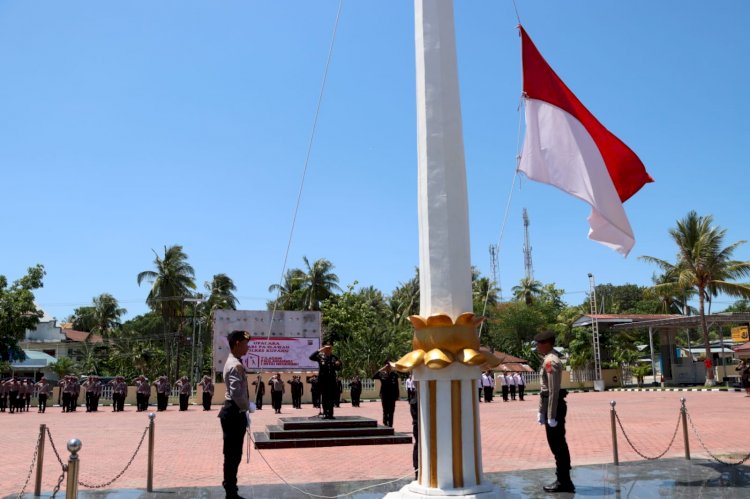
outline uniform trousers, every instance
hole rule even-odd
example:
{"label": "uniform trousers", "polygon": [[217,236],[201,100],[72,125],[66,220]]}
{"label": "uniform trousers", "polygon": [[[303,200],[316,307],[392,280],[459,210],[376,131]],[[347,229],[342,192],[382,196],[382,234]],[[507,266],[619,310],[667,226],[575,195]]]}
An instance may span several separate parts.
{"label": "uniform trousers", "polygon": [[338,391],[334,382],[331,387],[323,386],[321,392],[322,406],[324,417],[333,418],[334,412],[334,406],[335,400],[338,396]]}
{"label": "uniform trousers", "polygon": [[7,394],[4,394],[0,395],[0,412],[5,412],[7,405]]}
{"label": "uniform trousers", "polygon": [[180,411],[186,411],[188,410],[188,406],[189,396],[188,394],[180,394],[179,397],[179,401]]}
{"label": "uniform trousers", "polygon": [[87,391],[85,394],[85,398],[86,410],[88,412],[92,412],[93,410],[93,403],[94,393],[92,392]]}
{"label": "uniform trousers", "polygon": [[510,396],[512,400],[516,400],[516,386],[514,385],[510,385],[509,388],[510,392]]}
{"label": "uniform trousers", "polygon": [[28,392],[25,396],[25,410],[28,412],[31,402],[31,394],[29,393]]}
{"label": "uniform trousers", "polygon": [[318,408],[320,408],[321,404],[321,398],[319,390],[315,389],[313,389],[312,391],[311,389],[311,394],[313,407]]}
{"label": "uniform trousers", "polygon": [[238,492],[237,483],[237,472],[242,457],[243,445],[246,431],[247,419],[244,413],[240,412],[235,403],[231,401],[226,401],[219,414],[222,428],[223,438],[223,452],[224,456],[223,473],[223,485],[227,497],[236,497]]}
{"label": "uniform trousers", "polygon": [[518,385],[518,396],[520,401],[524,401],[524,397],[525,385]]}
{"label": "uniform trousers", "polygon": [[62,401],[61,403],[63,412],[68,412],[70,408],[70,393],[63,392],[62,397]]}
{"label": "uniform trousers", "polygon": [[361,388],[360,390],[351,390],[352,406],[355,407],[360,407]]}
{"label": "uniform trousers", "polygon": [[279,391],[271,391],[272,401],[272,407],[278,412],[280,412],[282,403],[283,392]]}
{"label": "uniform trousers", "polygon": [[[116,407],[117,412],[122,412],[124,409],[125,394],[119,393],[117,395],[118,397]],[[114,396],[113,394],[113,398],[114,400]]]}
{"label": "uniform trousers", "polygon": [[100,396],[100,394],[96,393],[95,393],[92,400],[92,411],[94,412],[98,412],[98,408]]}
{"label": "uniform trousers", "polygon": [[157,411],[164,411],[167,409],[168,401],[168,393],[166,392],[157,392]]}
{"label": "uniform trousers", "polygon": [[486,402],[491,402],[492,400],[492,396],[493,388],[490,386],[486,386],[482,389],[484,389],[484,398]]}
{"label": "uniform trousers", "polygon": [[413,467],[415,471],[415,479],[418,479],[419,457],[419,430],[418,421],[419,421],[418,414],[418,402],[415,397],[414,399],[410,398],[410,413],[412,418],[413,434],[414,440],[412,457],[413,461]]}
{"label": "uniform trousers", "polygon": [[480,385],[478,388],[478,400],[481,402],[483,398],[483,387]]}
{"label": "uniform trousers", "polygon": [[263,401],[263,394],[259,393],[257,393],[256,396],[256,408],[260,410],[262,409]]}
{"label": "uniform trousers", "polygon": [[508,401],[509,389],[510,388],[506,385],[503,385],[502,388],[502,395],[503,401]]}
{"label": "uniform trousers", "polygon": [[571,484],[570,472],[571,468],[570,461],[570,454],[566,439],[565,422],[567,411],[567,406],[565,400],[561,397],[558,403],[557,410],[557,426],[553,428],[545,424],[547,442],[555,458],[557,479],[560,484],[567,485]]}
{"label": "uniform trousers", "polygon": [[294,390],[296,391],[292,391],[292,397],[293,407],[296,408],[301,408],[301,395],[298,390]]}
{"label": "uniform trousers", "polygon": [[39,412],[44,413],[46,410],[46,405],[48,397],[48,395],[44,394],[39,394],[38,399],[38,408]]}
{"label": "uniform trousers", "polygon": [[393,397],[382,397],[381,400],[383,411],[383,424],[386,426],[393,427],[393,415],[394,415],[396,399]]}
{"label": "uniform trousers", "polygon": [[203,392],[202,395],[202,401],[203,409],[208,412],[211,408],[212,394],[207,392]]}

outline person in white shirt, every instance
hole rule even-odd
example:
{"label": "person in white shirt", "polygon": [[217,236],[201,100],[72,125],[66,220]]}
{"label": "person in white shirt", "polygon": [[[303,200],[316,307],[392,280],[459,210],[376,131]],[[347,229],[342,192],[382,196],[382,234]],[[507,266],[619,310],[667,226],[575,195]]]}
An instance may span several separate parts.
{"label": "person in white shirt", "polygon": [[513,375],[512,373],[507,376],[508,380],[509,389],[510,395],[510,399],[514,401],[516,400],[516,384],[514,374]]}
{"label": "person in white shirt", "polygon": [[515,373],[513,377],[517,387],[518,395],[520,401],[524,401],[525,378],[523,373]]}
{"label": "person in white shirt", "polygon": [[504,402],[508,402],[509,388],[509,377],[507,371],[503,371],[503,373],[500,379],[502,384],[502,397]]}
{"label": "person in white shirt", "polygon": [[484,400],[487,402],[491,402],[493,398],[494,384],[494,380],[490,370],[486,370],[482,375],[481,380],[484,393]]}

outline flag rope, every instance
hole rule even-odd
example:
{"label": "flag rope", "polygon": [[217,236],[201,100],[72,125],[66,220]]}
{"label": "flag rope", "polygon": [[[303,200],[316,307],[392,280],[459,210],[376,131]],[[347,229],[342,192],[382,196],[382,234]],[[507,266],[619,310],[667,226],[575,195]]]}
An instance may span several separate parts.
{"label": "flag rope", "polygon": [[[303,169],[295,205],[287,244],[284,255],[281,273],[279,279],[276,297],[274,302],[266,336],[266,342],[262,347],[261,353],[265,352],[266,345],[270,339],[273,321],[278,307],[278,300],[281,294],[281,287],[287,267],[289,254],[293,238],[302,195],[312,149],[314,142],[321,106],[326,84],[340,18],[343,6],[344,0],[340,0],[339,2],[325,64],[319,93],[305,157]],[[259,368],[262,373],[262,360],[259,359]]]}
{"label": "flag rope", "polygon": [[[518,177],[518,167],[520,163],[521,156],[520,152],[521,144],[521,110],[523,106],[523,98],[520,98],[517,110],[518,115],[517,138],[516,167],[509,192],[502,223],[499,233],[497,243],[495,246],[497,255],[499,255],[500,247],[503,237],[508,217],[516,181]],[[492,286],[489,286],[485,295],[483,305],[482,316],[486,314],[487,305]],[[482,322],[479,329],[479,333],[480,339],[484,326],[485,322]],[[493,280],[493,285],[497,284]]]}

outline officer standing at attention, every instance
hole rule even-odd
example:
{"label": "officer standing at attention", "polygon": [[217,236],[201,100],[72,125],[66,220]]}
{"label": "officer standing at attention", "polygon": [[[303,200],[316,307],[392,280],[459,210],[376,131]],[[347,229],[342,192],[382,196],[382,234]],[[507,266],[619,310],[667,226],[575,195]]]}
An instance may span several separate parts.
{"label": "officer standing at attention", "polygon": [[557,480],[551,484],[543,487],[545,492],[575,492],[575,487],[570,478],[570,455],[565,436],[565,421],[567,410],[565,399],[568,390],[561,389],[562,371],[562,364],[557,354],[554,350],[555,336],[554,331],[544,331],[539,333],[534,337],[537,352],[544,357],[540,371],[540,401],[538,419],[538,423],[545,426],[547,442],[555,458]]}
{"label": "officer standing at attention", "polygon": [[192,394],[192,387],[187,377],[183,376],[181,379],[176,382],[176,385],[179,386],[179,403],[180,411],[188,411],[188,406],[189,398]]}
{"label": "officer standing at attention", "polygon": [[94,381],[93,376],[89,375],[83,385],[85,389],[85,402],[86,412],[92,412],[93,408],[94,388]]}
{"label": "officer standing at attention", "polygon": [[322,395],[323,419],[335,419],[334,414],[334,404],[335,400],[338,395],[338,388],[336,371],[340,370],[342,366],[341,362],[336,356],[332,354],[332,346],[326,343],[321,349],[311,354],[310,360],[318,362],[319,366],[318,381],[318,386]]}
{"label": "officer standing at attention", "polygon": [[517,387],[519,399],[520,401],[524,401],[525,379],[524,374],[516,372],[513,376],[515,383]]}
{"label": "officer standing at attention", "polygon": [[360,399],[362,391],[362,383],[359,376],[355,376],[353,380],[349,383],[351,397],[352,407],[360,407]]}
{"label": "officer standing at attention", "polygon": [[165,411],[167,408],[170,389],[170,384],[166,376],[162,375],[154,382],[157,390],[157,411],[160,412]]}
{"label": "officer standing at attention", "polygon": [[395,409],[395,404],[400,395],[399,380],[397,373],[393,371],[390,362],[386,362],[383,368],[373,375],[372,380],[380,380],[381,384],[380,389],[380,394],[383,412],[383,425],[393,427],[393,417]]}
{"label": "officer standing at attention", "polygon": [[8,391],[7,380],[0,378],[0,412],[6,412],[8,396]]}
{"label": "officer standing at attention", "polygon": [[313,376],[307,376],[306,380],[311,386],[310,391],[312,399],[312,404],[314,408],[320,408],[320,396],[319,381],[318,376],[314,374]]}
{"label": "officer standing at attention", "polygon": [[286,382],[290,385],[293,408],[301,409],[301,398],[303,394],[303,384],[301,381],[299,376],[294,375],[292,380]]}
{"label": "officer standing at attention", "polygon": [[247,353],[250,333],[244,331],[234,330],[227,336],[230,352],[224,366],[223,377],[226,386],[225,401],[223,406],[219,413],[223,435],[223,451],[224,457],[223,474],[224,478],[223,483],[227,498],[239,499],[237,483],[237,472],[241,460],[244,439],[248,422],[246,413],[250,408],[248,386],[244,367],[239,359]]}
{"label": "officer standing at attention", "polygon": [[200,383],[199,384],[202,388],[202,403],[204,411],[211,411],[211,402],[213,397],[214,391],[214,385],[211,379],[208,375],[204,375]]}
{"label": "officer standing at attention", "polygon": [[281,414],[282,399],[285,392],[285,386],[280,373],[276,373],[268,382],[272,399],[272,406],[274,409],[276,414]]}
{"label": "officer standing at attention", "polygon": [[265,393],[265,384],[262,379],[261,375],[259,374],[256,379],[252,384],[255,388],[254,387],[255,393],[255,403],[258,410],[262,410],[263,401],[263,397]]}

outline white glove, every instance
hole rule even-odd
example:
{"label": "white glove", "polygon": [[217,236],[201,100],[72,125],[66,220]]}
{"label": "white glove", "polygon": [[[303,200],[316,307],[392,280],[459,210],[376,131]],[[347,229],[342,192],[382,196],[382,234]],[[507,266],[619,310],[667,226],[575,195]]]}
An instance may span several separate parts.
{"label": "white glove", "polygon": [[539,425],[544,425],[546,422],[546,417],[542,412],[538,413],[537,421]]}
{"label": "white glove", "polygon": [[556,419],[552,418],[546,423],[552,428],[556,427],[558,423],[557,423]]}
{"label": "white glove", "polygon": [[249,407],[247,412],[249,413],[253,413],[255,412],[257,408],[255,403],[251,402],[249,402]]}

